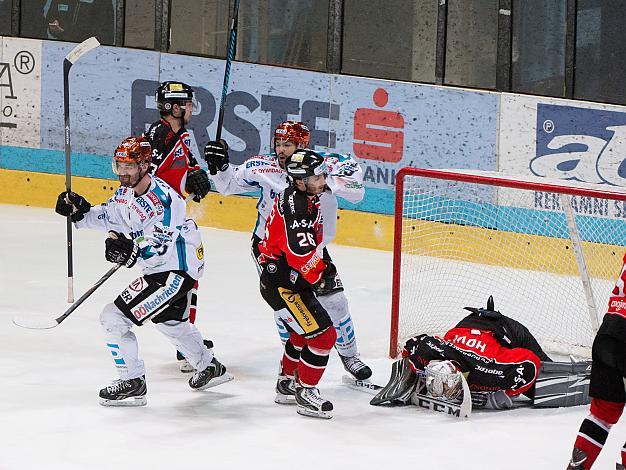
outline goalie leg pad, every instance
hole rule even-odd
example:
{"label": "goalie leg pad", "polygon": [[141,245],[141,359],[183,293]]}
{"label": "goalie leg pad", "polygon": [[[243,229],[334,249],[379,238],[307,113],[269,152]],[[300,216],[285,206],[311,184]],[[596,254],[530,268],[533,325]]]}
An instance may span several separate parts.
{"label": "goalie leg pad", "polygon": [[405,405],[410,403],[411,394],[415,390],[417,382],[417,375],[411,366],[408,358],[402,358],[392,364],[391,376],[387,385],[381,389],[369,403],[374,406],[387,405]]}
{"label": "goalie leg pad", "polygon": [[591,374],[591,361],[584,361],[575,363],[567,362],[542,362],[535,384],[535,389],[533,401],[533,407],[538,408],[567,407],[588,404],[590,403],[589,391]]}
{"label": "goalie leg pad", "polygon": [[105,306],[100,316],[100,322],[105,331],[106,344],[112,357],[116,369],[117,369],[120,379],[125,380],[133,379],[145,375],[145,370],[143,361],[138,358],[138,346],[136,337],[131,330],[133,323],[112,303]]}

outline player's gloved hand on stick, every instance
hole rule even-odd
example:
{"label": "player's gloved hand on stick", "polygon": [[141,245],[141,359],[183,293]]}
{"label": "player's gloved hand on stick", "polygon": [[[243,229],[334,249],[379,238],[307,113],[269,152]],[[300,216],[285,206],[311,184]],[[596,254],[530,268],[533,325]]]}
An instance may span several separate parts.
{"label": "player's gloved hand on stick", "polygon": [[194,194],[193,200],[196,202],[200,202],[209,192],[211,187],[209,179],[207,173],[202,169],[197,169],[195,170],[191,170],[187,175],[186,185],[186,189],[187,193]]}
{"label": "player's gloved hand on stick", "polygon": [[91,208],[91,204],[83,197],[76,193],[64,191],[58,197],[55,209],[55,212],[65,217],[70,216],[72,222],[77,222],[83,219],[85,214],[89,212]]}
{"label": "player's gloved hand on stick", "polygon": [[139,252],[139,246],[123,234],[111,231],[108,238],[105,241],[105,259],[110,262],[123,265],[129,268],[135,264],[137,260]]}
{"label": "player's gloved hand on stick", "polygon": [[210,175],[216,175],[220,171],[224,171],[228,168],[229,160],[227,143],[222,139],[218,141],[209,141],[204,148],[204,158],[207,164]]}
{"label": "player's gloved hand on stick", "polygon": [[335,265],[330,261],[325,261],[327,266],[322,274],[320,281],[314,285],[314,289],[317,296],[321,296],[328,295],[333,289],[335,285],[335,279],[337,272]]}

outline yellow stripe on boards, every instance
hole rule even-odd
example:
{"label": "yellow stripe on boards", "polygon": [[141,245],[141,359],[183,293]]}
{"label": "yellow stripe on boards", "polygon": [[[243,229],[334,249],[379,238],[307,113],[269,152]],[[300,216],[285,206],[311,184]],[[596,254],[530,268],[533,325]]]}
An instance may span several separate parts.
{"label": "yellow stripe on boards", "polygon": [[[579,275],[578,267],[571,242],[567,239],[452,224],[411,219],[403,219],[403,253],[440,258],[486,265],[501,266],[566,275]],[[582,242],[582,248],[590,278],[613,279],[620,272],[625,247],[598,243]]]}

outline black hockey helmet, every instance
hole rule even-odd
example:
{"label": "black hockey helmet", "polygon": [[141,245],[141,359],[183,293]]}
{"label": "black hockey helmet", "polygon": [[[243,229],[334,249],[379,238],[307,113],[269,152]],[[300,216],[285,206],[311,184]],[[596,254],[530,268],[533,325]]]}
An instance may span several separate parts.
{"label": "black hockey helmet", "polygon": [[299,149],[286,159],[285,166],[288,175],[293,179],[304,179],[316,175],[327,174],[328,173],[324,158],[323,156],[310,149]]}
{"label": "black hockey helmet", "polygon": [[174,104],[184,107],[186,102],[193,100],[194,92],[190,86],[182,82],[172,81],[167,81],[160,84],[155,94],[155,96],[157,107],[161,113],[171,114],[172,108]]}

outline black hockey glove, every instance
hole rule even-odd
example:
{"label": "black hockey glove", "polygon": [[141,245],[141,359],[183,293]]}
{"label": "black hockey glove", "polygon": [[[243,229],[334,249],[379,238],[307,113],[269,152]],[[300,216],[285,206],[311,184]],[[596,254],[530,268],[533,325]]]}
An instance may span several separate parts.
{"label": "black hockey glove", "polygon": [[335,265],[330,261],[326,261],[327,266],[323,272],[320,280],[314,286],[314,291],[317,296],[322,296],[327,295],[331,293],[335,286],[335,279],[337,272]]}
{"label": "black hockey glove", "polygon": [[222,139],[219,141],[209,141],[204,148],[204,158],[207,164],[210,175],[216,175],[220,171],[224,171],[228,168],[229,160],[227,143]]}
{"label": "black hockey glove", "polygon": [[89,212],[91,208],[91,204],[83,197],[76,193],[66,191],[59,194],[55,208],[55,212],[65,217],[70,216],[72,222],[77,222],[83,219],[85,214]]}
{"label": "black hockey glove", "polygon": [[123,234],[115,232],[109,232],[109,237],[105,241],[105,257],[107,261],[118,264],[121,264],[129,268],[133,266],[136,262],[138,257],[139,249],[138,245],[128,238]]}
{"label": "black hockey glove", "polygon": [[186,191],[190,194],[194,194],[193,200],[196,202],[200,202],[209,192],[211,187],[209,179],[207,173],[202,169],[191,170],[187,175],[186,186]]}

